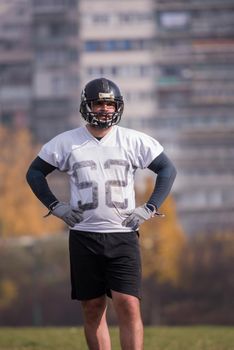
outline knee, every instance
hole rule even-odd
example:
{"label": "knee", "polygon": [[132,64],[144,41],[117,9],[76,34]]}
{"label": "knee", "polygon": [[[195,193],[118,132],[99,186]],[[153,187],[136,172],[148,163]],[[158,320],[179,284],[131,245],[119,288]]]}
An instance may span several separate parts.
{"label": "knee", "polygon": [[140,306],[139,299],[135,297],[127,295],[118,295],[117,298],[113,298],[114,305],[117,313],[120,317],[123,317],[129,319],[139,317],[140,313]]}
{"label": "knee", "polygon": [[129,316],[133,316],[138,310],[138,303],[135,302],[135,300],[128,299],[124,299],[119,305],[119,308],[124,315]]}
{"label": "knee", "polygon": [[82,302],[82,307],[85,319],[88,322],[96,322],[101,319],[106,309],[106,300],[105,296],[100,298],[83,301]]}

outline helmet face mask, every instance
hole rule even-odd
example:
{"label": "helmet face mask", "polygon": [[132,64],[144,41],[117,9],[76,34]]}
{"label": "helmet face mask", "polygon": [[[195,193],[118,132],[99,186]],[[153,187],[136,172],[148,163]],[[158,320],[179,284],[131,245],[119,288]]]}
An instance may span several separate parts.
{"label": "helmet face mask", "polygon": [[[108,128],[119,123],[123,112],[124,106],[123,98],[117,85],[113,82],[109,80],[104,78],[100,78],[91,81],[87,84],[82,92],[81,99],[80,112],[82,116],[88,123],[94,127],[103,129]],[[96,112],[93,111],[93,104],[97,103],[102,103],[105,102],[109,102],[115,105],[115,111],[110,112],[102,109]]]}

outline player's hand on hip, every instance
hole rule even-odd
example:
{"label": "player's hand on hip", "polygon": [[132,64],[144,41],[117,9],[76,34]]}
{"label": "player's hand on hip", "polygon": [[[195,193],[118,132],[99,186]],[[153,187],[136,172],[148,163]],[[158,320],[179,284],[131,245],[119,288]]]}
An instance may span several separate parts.
{"label": "player's hand on hip", "polygon": [[150,204],[145,204],[136,208],[132,211],[126,211],[125,214],[129,216],[122,222],[122,226],[129,227],[133,230],[137,230],[140,225],[145,221],[155,216],[155,215],[159,215],[163,216],[162,214],[158,213],[156,207]]}
{"label": "player's hand on hip", "polygon": [[61,219],[68,225],[74,228],[75,224],[80,223],[83,219],[83,211],[79,208],[72,208],[70,204],[59,202],[58,202],[51,212],[53,215]]}

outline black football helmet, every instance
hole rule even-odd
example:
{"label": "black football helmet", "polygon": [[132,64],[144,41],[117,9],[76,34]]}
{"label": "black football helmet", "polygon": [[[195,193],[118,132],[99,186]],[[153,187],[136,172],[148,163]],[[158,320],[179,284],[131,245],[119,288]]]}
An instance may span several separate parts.
{"label": "black football helmet", "polygon": [[[95,79],[87,83],[87,84],[82,92],[81,97],[80,112],[83,118],[90,124],[98,128],[108,128],[119,123],[120,122],[124,107],[124,102],[120,90],[116,84],[110,80],[103,78],[98,78],[100,79]],[[115,102],[115,112],[111,113],[102,113],[104,112],[97,113],[93,112],[91,107],[93,101],[97,102],[100,101]],[[105,116],[105,119],[99,117],[100,115]]]}

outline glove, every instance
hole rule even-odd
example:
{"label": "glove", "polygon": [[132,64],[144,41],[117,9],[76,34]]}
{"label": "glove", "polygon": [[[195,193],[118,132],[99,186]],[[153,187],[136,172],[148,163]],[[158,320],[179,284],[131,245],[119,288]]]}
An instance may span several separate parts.
{"label": "glove", "polygon": [[130,215],[122,222],[122,226],[129,227],[131,227],[133,231],[137,230],[139,226],[140,225],[145,221],[157,215],[163,216],[163,214],[158,213],[156,209],[153,205],[149,204],[145,204],[136,208],[132,211],[125,212],[126,215]]}
{"label": "glove", "polygon": [[51,214],[61,219],[68,225],[72,227],[76,226],[75,225],[75,224],[80,223],[83,219],[83,211],[79,208],[72,208],[70,204],[59,202],[53,207],[52,211],[51,209]]}

